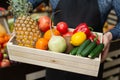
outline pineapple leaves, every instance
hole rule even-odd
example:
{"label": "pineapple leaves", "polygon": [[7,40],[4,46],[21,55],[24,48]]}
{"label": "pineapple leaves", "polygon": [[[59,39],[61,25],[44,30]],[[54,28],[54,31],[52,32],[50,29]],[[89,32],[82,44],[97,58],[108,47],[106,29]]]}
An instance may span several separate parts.
{"label": "pineapple leaves", "polygon": [[11,7],[10,11],[16,19],[18,16],[22,16],[25,15],[25,16],[29,15],[29,12],[32,11],[33,8],[31,3],[29,2],[27,1],[29,0],[9,0],[9,3]]}

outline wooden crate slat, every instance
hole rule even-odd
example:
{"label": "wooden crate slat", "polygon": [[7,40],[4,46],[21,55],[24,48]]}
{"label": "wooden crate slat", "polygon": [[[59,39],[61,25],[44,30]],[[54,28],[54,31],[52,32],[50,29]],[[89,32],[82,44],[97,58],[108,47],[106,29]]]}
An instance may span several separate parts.
{"label": "wooden crate slat", "polygon": [[112,69],[107,71],[103,73],[103,78],[109,77],[113,75],[118,74],[120,73],[120,68],[118,67],[119,68]]}
{"label": "wooden crate slat", "polygon": [[104,69],[105,69],[116,66],[116,65],[120,65],[120,58],[118,59],[116,59],[112,61],[108,62],[107,61],[104,65]]}
{"label": "wooden crate slat", "polygon": [[114,57],[120,55],[120,50],[116,50],[116,51],[109,52],[107,57]]}

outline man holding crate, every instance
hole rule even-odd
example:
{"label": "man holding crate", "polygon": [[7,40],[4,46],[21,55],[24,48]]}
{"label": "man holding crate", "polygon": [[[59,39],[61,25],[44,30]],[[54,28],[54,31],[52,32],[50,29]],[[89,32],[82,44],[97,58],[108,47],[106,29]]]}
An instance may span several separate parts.
{"label": "man holding crate", "polygon": [[[102,62],[104,61],[108,53],[109,49],[110,42],[111,40],[120,38],[120,9],[119,4],[120,6],[120,0],[50,0],[51,6],[52,4],[53,13],[56,12],[54,15],[54,20],[55,26],[58,22],[63,21],[67,22],[70,28],[75,28],[79,23],[86,22],[89,26],[93,26],[94,31],[98,32],[102,32],[103,26],[111,9],[114,9],[116,12],[117,16],[119,20],[118,24],[111,30],[103,35],[103,42],[105,46],[104,50],[102,54]],[[47,69],[46,80],[102,80],[103,63],[101,63],[101,64],[98,77],[93,77],[80,74],[78,74],[62,71],[57,70],[53,69]],[[41,2],[43,0],[29,0],[32,4],[34,8],[38,6]],[[59,12],[57,12],[58,10]]]}

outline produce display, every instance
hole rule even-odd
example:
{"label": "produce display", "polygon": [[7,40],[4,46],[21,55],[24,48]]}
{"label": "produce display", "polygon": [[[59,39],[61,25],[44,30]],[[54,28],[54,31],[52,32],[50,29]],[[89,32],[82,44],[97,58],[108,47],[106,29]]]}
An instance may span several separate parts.
{"label": "produce display", "polygon": [[[68,26],[66,22],[60,22],[55,26],[49,25],[49,26],[47,25],[51,23],[50,17],[49,16],[45,16],[39,17],[40,18],[36,21],[37,20],[32,20],[32,18],[23,16],[24,17],[18,17],[18,18],[14,24],[14,26],[16,34],[16,43],[17,45],[29,47],[38,49],[43,50],[54,51],[60,53],[62,53],[78,56],[92,58],[92,59],[98,57],[99,55],[102,51],[104,47],[104,46],[101,42],[100,44],[100,39],[98,34],[91,31],[86,23],[81,23],[74,29],[72,29],[68,28]],[[42,24],[42,27],[38,25]],[[27,22],[27,24],[24,23]],[[42,18],[43,20],[40,19]],[[22,18],[22,22],[21,20]]]}
{"label": "produce display", "polygon": [[[104,47],[103,43],[102,42],[102,33],[94,32],[93,31],[89,26],[87,23],[80,23],[76,26],[75,27],[74,25],[75,29],[69,27],[67,22],[63,21],[58,22],[55,26],[54,23],[54,17],[53,19],[54,14],[52,15],[42,15],[36,17],[38,18],[33,18],[29,12],[31,12],[31,6],[28,1],[29,0],[10,0],[11,11],[13,12],[14,23],[13,24],[13,34],[10,40],[7,45],[8,52],[9,56],[10,59],[14,61],[41,66],[57,69],[67,71],[83,74],[93,76],[97,76],[99,69],[101,58],[99,54],[101,53]],[[27,10],[26,8],[27,6]]]}
{"label": "produce display", "polygon": [[[37,20],[32,19],[29,15],[27,15],[26,13],[29,13],[28,9],[26,10],[26,8],[23,7],[26,7],[26,4],[28,4],[27,7],[30,6],[27,0],[23,2],[21,2],[19,0],[14,2],[14,1],[11,1],[12,4],[15,4],[10,6],[13,8],[11,10],[14,11],[14,15],[17,17],[14,24],[14,31],[16,35],[15,37],[16,38],[15,41],[17,45],[29,47],[42,50],[54,51],[59,53],[67,53],[68,55],[75,55],[75,56],[90,57],[90,58],[94,58],[97,57],[101,53],[103,48],[104,48],[104,45],[102,43],[100,43],[100,39],[97,33],[93,33],[89,27],[86,23],[81,23],[78,26],[77,25],[75,29],[69,29],[69,27],[67,23],[62,21],[60,22],[55,26],[51,24],[55,22],[52,22],[52,19],[49,16],[43,16],[38,18]],[[18,11],[20,9],[20,11],[19,11],[19,15],[17,15]],[[13,6],[19,6],[19,8]],[[18,2],[19,4],[17,4]],[[20,4],[22,4],[21,6]],[[22,10],[20,8],[22,8]]]}
{"label": "produce display", "polygon": [[5,27],[1,24],[0,25],[0,67],[6,67],[10,66],[11,63],[9,59],[8,60],[8,55],[6,49],[6,45],[10,38],[10,36],[6,31]]}

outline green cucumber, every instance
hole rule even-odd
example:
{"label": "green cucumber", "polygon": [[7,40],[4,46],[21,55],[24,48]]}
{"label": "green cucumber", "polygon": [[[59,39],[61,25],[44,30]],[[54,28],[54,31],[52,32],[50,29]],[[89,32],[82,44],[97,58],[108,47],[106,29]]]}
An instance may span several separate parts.
{"label": "green cucumber", "polygon": [[91,41],[89,40],[91,39],[88,39],[86,40],[80,45],[76,54],[76,55],[80,55],[83,49],[85,49]]}
{"label": "green cucumber", "polygon": [[84,47],[84,51],[83,49],[80,55],[84,57],[87,57],[89,54],[96,46],[97,45],[95,41],[91,42],[85,49]]}
{"label": "green cucumber", "polygon": [[98,46],[94,48],[90,53],[88,57],[92,58],[93,59],[99,55],[102,51],[104,47],[104,45],[105,44],[101,43],[97,45]]}
{"label": "green cucumber", "polygon": [[71,55],[76,55],[76,53],[79,47],[74,47],[70,52]]}

